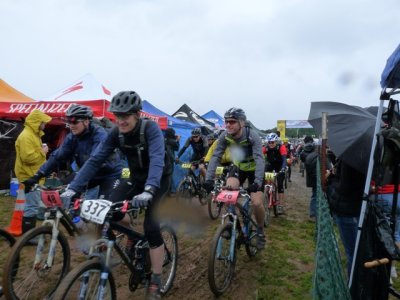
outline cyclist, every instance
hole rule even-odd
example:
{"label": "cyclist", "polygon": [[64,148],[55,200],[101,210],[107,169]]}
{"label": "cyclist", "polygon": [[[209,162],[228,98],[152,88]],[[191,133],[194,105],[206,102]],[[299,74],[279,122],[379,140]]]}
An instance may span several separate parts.
{"label": "cyclist", "polygon": [[[213,136],[216,139],[209,148],[204,160],[207,166],[210,161],[218,144],[218,137],[219,137],[218,133],[214,133]],[[230,153],[229,148],[226,148],[226,149],[220,161],[220,165],[223,166],[229,166],[231,163]],[[219,133],[221,134],[225,131],[221,131]],[[209,135],[209,139],[210,141],[210,137]]]}
{"label": "cyclist", "polygon": [[[150,245],[150,256],[152,268],[151,280],[146,292],[147,299],[160,299],[160,277],[162,270],[164,255],[163,239],[160,230],[160,224],[155,215],[155,206],[169,189],[170,177],[170,170],[164,170],[165,150],[163,133],[156,123],[150,120],[140,119],[140,112],[142,108],[142,101],[139,95],[133,91],[123,91],[115,95],[112,99],[109,109],[115,116],[117,126],[111,130],[107,138],[90,158],[70,184],[68,189],[64,194],[70,197],[76,197],[78,192],[82,192],[86,184],[98,171],[109,155],[113,153],[114,149],[118,149],[126,156],[130,171],[130,178],[119,183],[112,192],[110,196],[110,201],[115,202],[131,199],[133,206],[142,208],[146,207],[144,222],[144,233]],[[129,216],[122,213],[115,213],[113,219],[129,226]]]}
{"label": "cyclist", "polygon": [[292,144],[290,143],[288,138],[282,138],[282,141],[285,146],[287,151],[287,155],[286,158],[288,170],[287,171],[288,181],[291,182],[291,166],[294,159],[294,148]]}
{"label": "cyclist", "polygon": [[[176,157],[176,162],[179,162],[179,159],[190,145],[192,147],[193,153],[190,160],[191,162],[195,161],[199,161],[198,167],[200,171],[202,178],[205,178],[206,170],[205,166],[203,161],[202,161],[208,150],[208,142],[206,137],[202,136],[201,132],[201,128],[194,128],[191,133],[191,137],[188,138]],[[193,171],[198,166],[192,166]]]}
{"label": "cyclist", "polygon": [[245,112],[239,108],[230,108],[224,116],[226,127],[226,131],[220,135],[216,148],[210,161],[206,175],[205,189],[209,192],[213,189],[215,173],[217,167],[226,149],[229,148],[233,165],[228,173],[227,185],[237,189],[242,184],[248,178],[249,190],[256,220],[258,225],[257,232],[257,249],[264,249],[266,241],[263,227],[265,211],[263,205],[264,171],[264,161],[262,151],[262,143],[258,134],[249,127],[245,126],[246,118]]}
{"label": "cyclist", "polygon": [[[40,168],[36,174],[25,182],[25,186],[31,187],[39,181],[40,179],[49,175],[58,167],[60,163],[68,161],[70,162],[75,161],[78,167],[82,168],[85,163],[94,152],[99,144],[107,138],[107,131],[102,127],[93,123],[93,113],[91,108],[87,106],[73,104],[66,110],[66,122],[71,132],[65,138],[61,146],[51,154],[48,160]],[[95,176],[88,182],[87,187],[88,190],[99,187],[99,191],[95,198],[100,197],[108,198],[116,180],[121,176],[122,165],[119,157],[114,151],[107,159]],[[69,207],[69,203],[64,203],[65,207]]]}
{"label": "cyclist", "polygon": [[284,187],[283,183],[285,178],[286,164],[287,151],[285,145],[278,144],[279,138],[276,133],[269,133],[266,138],[267,140],[267,145],[263,149],[265,156],[265,172],[272,172],[274,171],[279,174],[277,175],[278,195],[278,200],[280,204],[278,207],[278,212],[283,214],[284,194]]}

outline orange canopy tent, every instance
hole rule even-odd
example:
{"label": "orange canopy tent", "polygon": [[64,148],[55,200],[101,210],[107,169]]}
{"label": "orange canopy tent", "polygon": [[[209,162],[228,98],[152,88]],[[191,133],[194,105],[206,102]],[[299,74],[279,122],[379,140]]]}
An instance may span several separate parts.
{"label": "orange canopy tent", "polygon": [[34,102],[34,100],[15,89],[4,81],[5,80],[0,79],[0,102]]}

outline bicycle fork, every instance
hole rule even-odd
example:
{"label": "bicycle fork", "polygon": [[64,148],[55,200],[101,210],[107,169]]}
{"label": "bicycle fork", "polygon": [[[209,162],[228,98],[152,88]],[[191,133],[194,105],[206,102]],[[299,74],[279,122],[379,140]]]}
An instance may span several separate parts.
{"label": "bicycle fork", "polygon": [[[42,269],[47,269],[52,267],[54,259],[55,254],[55,250],[59,233],[59,222],[62,217],[62,214],[58,211],[57,211],[55,220],[50,220],[46,219],[50,216],[50,212],[46,212],[46,218],[42,226],[48,224],[49,222],[52,226],[52,235],[49,250],[48,256],[45,264]],[[40,264],[43,251],[44,247],[44,236],[42,233],[39,238],[35,256],[34,265],[35,269]]]}
{"label": "bicycle fork", "polygon": [[[230,243],[229,252],[229,256],[227,257],[228,261],[233,262],[235,253],[236,241],[236,233],[237,235],[236,229],[237,221],[237,217],[234,213],[228,212],[222,216],[222,224],[226,223],[225,222],[226,217],[232,217],[233,221],[232,225],[233,224],[231,232],[231,237],[229,243]],[[222,247],[222,243],[224,242],[222,238],[219,238],[217,248],[217,258],[221,258]]]}

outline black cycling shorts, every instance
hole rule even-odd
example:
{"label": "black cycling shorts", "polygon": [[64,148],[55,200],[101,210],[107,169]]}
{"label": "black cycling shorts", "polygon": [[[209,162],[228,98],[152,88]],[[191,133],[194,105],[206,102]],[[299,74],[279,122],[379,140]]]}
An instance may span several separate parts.
{"label": "black cycling shorts", "polygon": [[[243,185],[247,178],[248,181],[248,184],[249,186],[254,183],[255,177],[255,171],[246,171],[240,170],[237,166],[233,165],[230,169],[228,173],[228,178],[231,177],[237,178],[238,179],[241,186],[243,186]],[[264,184],[261,184],[260,188],[259,186],[259,191],[263,191],[264,189]]]}

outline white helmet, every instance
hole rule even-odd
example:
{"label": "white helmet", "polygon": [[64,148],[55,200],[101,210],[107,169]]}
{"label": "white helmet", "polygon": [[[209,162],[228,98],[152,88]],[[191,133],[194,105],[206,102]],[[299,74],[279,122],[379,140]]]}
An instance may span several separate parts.
{"label": "white helmet", "polygon": [[269,133],[266,138],[268,142],[275,142],[279,140],[279,136],[275,133]]}

